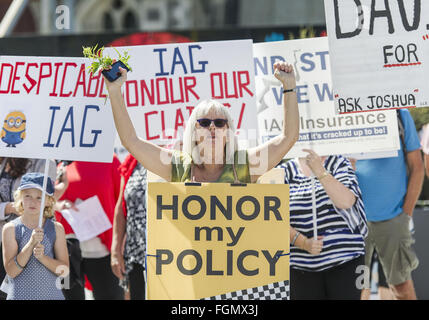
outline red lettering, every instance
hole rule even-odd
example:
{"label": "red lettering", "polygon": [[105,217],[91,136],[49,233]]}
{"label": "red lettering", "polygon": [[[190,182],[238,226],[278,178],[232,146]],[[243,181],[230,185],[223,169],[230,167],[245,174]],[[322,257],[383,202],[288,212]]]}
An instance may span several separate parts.
{"label": "red lettering", "polygon": [[176,111],[175,128],[174,127],[175,131],[174,139],[178,138],[177,137],[178,128],[180,127],[184,127],[184,122],[185,124],[184,118],[180,107]]}
{"label": "red lettering", "polygon": [[56,92],[57,85],[58,73],[60,66],[64,63],[60,62],[58,62],[54,64],[55,66],[55,74],[53,88],[52,92],[48,95],[51,96],[58,96],[58,94]]}
{"label": "red lettering", "polygon": [[[187,92],[191,92],[198,101],[200,98],[196,92],[192,89],[196,86],[196,78],[194,77],[185,77],[184,79],[185,81],[185,85],[184,83],[185,89],[185,98],[188,103],[189,99],[189,93]],[[191,83],[187,84],[189,79]]]}
{"label": "red lettering", "polygon": [[237,130],[241,128],[242,121],[244,113],[245,105],[245,103],[242,103],[242,105],[241,109],[238,123],[237,128]]}
{"label": "red lettering", "polygon": [[69,63],[65,63],[64,71],[63,75],[62,80],[60,91],[60,97],[70,97],[68,96],[72,95],[72,91],[67,92],[69,93],[64,93],[64,88],[65,80],[67,72],[68,67],[70,66],[77,67],[77,65],[76,63],[72,63],[68,62]]}
{"label": "red lettering", "polygon": [[[156,80],[156,84],[157,104],[159,105],[166,104],[170,103],[168,92],[168,87],[167,78],[163,77],[161,78],[157,78]],[[161,99],[160,88],[160,83],[162,82],[164,83],[164,87],[165,97],[166,100],[162,101]]]}
{"label": "red lettering", "polygon": [[0,90],[0,94],[5,94],[9,93],[10,87],[11,87],[12,77],[13,70],[14,68],[12,64],[4,63],[3,63],[1,67],[0,74],[0,85],[3,78],[3,71],[5,67],[10,67],[10,73],[8,85],[7,90]]}
{"label": "red lettering", "polygon": [[[126,81],[125,86],[126,95],[127,107],[134,107],[138,106],[138,87],[137,80],[129,80],[131,81]],[[130,85],[132,84],[134,85],[135,97],[135,102],[131,102],[130,99]]]}
{"label": "red lettering", "polygon": [[73,95],[74,98],[80,85],[81,86],[83,87],[83,96],[85,96],[86,90],[86,78],[85,73],[86,75],[85,64],[83,63],[82,62],[81,67],[79,73],[78,78]]}
{"label": "red lettering", "polygon": [[[100,71],[98,74],[99,75],[94,77],[92,73],[90,73],[90,76],[88,84],[86,96],[89,97],[96,97],[98,90],[100,80],[101,76],[101,75]],[[96,85],[95,89],[93,93],[91,93],[91,87],[92,83],[95,79],[96,81]]]}
{"label": "red lettering", "polygon": [[25,65],[25,62],[17,62],[15,66],[14,74],[13,76],[12,87],[11,94],[18,94],[21,92],[18,90],[14,90],[15,84],[16,81],[20,79],[21,78],[17,76],[18,69],[20,65]]}
{"label": "red lettering", "polygon": [[145,113],[145,124],[146,136],[146,140],[152,140],[159,139],[160,136],[159,135],[155,136],[150,136],[149,131],[149,119],[148,119],[150,115],[156,114],[159,112],[157,111],[153,111],[151,112]]}
{"label": "red lettering", "polygon": [[145,104],[145,92],[149,100],[149,103],[153,105],[155,104],[154,95],[154,81],[155,80],[151,79],[150,84],[150,91],[148,88],[145,80],[141,80],[140,83],[142,99],[142,106],[146,105]]}
{"label": "red lettering", "polygon": [[173,79],[171,78],[169,79],[170,89],[170,95],[171,103],[182,103],[184,102],[183,87],[183,82],[182,77],[179,77],[180,98],[181,99],[176,100],[175,101],[174,96]]}
{"label": "red lettering", "polygon": [[[222,80],[221,73],[212,73],[211,75],[210,73],[211,91],[212,98],[217,99],[223,99],[224,97],[223,88],[223,84]],[[219,89],[219,95],[216,95],[215,90],[215,78],[216,76],[219,80],[218,79]]]}
{"label": "red lettering", "polygon": [[[52,64],[50,63],[41,63],[40,67],[38,83],[36,94],[39,94],[41,83],[43,78],[49,78],[52,74]],[[48,74],[44,74],[43,72],[43,68],[47,66],[48,68],[49,66],[49,72]]]}
{"label": "red lettering", "polygon": [[[238,74],[239,92],[240,97],[243,97],[243,89],[248,92],[250,96],[253,96],[253,94],[251,90],[247,88],[250,83],[249,71],[239,71]],[[246,77],[246,82],[243,83],[241,77],[244,74]]]}
{"label": "red lettering", "polygon": [[231,96],[228,92],[228,82],[227,77],[228,79],[228,75],[225,71],[225,73],[223,73],[224,82],[225,86],[225,97],[228,98],[238,98],[237,88],[237,84],[236,73],[234,70],[233,74],[233,78],[234,92]]}
{"label": "red lettering", "polygon": [[166,136],[165,122],[164,111],[161,111],[161,119],[162,135],[163,139],[171,139],[174,137],[170,136]]}
{"label": "red lettering", "polygon": [[27,85],[25,84],[23,84],[24,89],[28,92],[27,93],[28,95],[33,88],[34,88],[37,83],[37,81],[29,76],[28,72],[29,72],[30,67],[38,67],[38,64],[36,63],[31,63],[27,64],[27,65],[25,78],[30,82],[31,86],[32,87],[27,87]]}
{"label": "red lettering", "polygon": [[193,106],[186,106],[187,111],[188,109],[189,115],[190,117],[192,113],[192,112],[195,107]]}
{"label": "red lettering", "polygon": [[[102,81],[101,79],[101,84],[100,88],[99,97],[101,97],[106,98],[107,96],[107,95],[103,93],[104,85],[105,82],[104,77]],[[99,72],[100,74],[101,76],[101,72]]]}

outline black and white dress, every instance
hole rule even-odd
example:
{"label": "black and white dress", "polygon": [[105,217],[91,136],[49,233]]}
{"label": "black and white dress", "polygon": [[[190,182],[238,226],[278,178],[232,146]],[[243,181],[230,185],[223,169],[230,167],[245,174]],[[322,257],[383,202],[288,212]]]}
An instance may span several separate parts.
{"label": "black and white dress", "polygon": [[[127,236],[124,250],[125,270],[127,275],[133,270],[133,264],[139,264],[144,267],[145,256],[146,252],[146,208],[147,170],[139,163],[137,163],[124,189],[124,197],[126,204],[127,213],[126,232]],[[121,285],[125,288],[127,283],[121,282]]]}

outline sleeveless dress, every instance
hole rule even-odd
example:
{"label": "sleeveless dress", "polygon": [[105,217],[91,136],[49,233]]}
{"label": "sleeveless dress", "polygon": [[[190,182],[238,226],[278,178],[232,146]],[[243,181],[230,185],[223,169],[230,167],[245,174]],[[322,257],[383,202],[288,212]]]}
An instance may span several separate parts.
{"label": "sleeveless dress", "polygon": [[[6,276],[5,281],[8,295],[6,300],[65,300],[60,287],[58,289],[56,285],[58,277],[48,269],[32,255],[22,272],[14,278]],[[46,219],[44,226],[44,237],[42,243],[44,245],[45,255],[54,258],[54,246],[56,238],[56,234],[54,222],[50,219]],[[15,234],[18,247],[18,252],[20,252],[30,239],[33,229],[27,228],[22,222],[20,217],[12,221],[15,226]]]}

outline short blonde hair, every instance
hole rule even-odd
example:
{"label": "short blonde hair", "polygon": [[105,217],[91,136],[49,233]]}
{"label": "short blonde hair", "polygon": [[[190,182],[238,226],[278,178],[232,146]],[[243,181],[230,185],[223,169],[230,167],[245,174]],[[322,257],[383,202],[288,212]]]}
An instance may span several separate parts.
{"label": "short blonde hair", "polygon": [[229,137],[227,140],[225,148],[226,158],[226,163],[230,164],[234,163],[234,155],[237,150],[238,141],[235,132],[235,127],[234,122],[227,107],[215,100],[203,100],[194,109],[187,123],[183,136],[183,146],[182,151],[188,154],[192,157],[194,163],[201,164],[201,161],[199,153],[195,148],[197,144],[195,140],[195,131],[197,120],[207,115],[210,111],[214,111],[217,114],[223,115],[227,119],[228,133]]}
{"label": "short blonde hair", "polygon": [[[56,201],[54,197],[47,194],[45,194],[45,207],[43,213],[44,218],[50,218],[54,217],[54,211],[55,213],[54,206],[56,202]],[[20,215],[22,215],[24,211],[23,204],[22,190],[16,190],[14,193],[14,201],[13,205],[19,214]]]}

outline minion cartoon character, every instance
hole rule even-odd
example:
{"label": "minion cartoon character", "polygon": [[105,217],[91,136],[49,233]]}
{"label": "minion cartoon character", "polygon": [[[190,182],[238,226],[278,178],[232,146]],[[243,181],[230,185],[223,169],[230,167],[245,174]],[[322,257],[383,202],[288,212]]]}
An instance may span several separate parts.
{"label": "minion cartoon character", "polygon": [[4,121],[3,127],[0,134],[0,138],[3,142],[7,144],[6,147],[16,147],[17,144],[21,143],[25,139],[26,133],[25,134],[26,126],[26,120],[25,116],[22,112],[18,111],[14,111],[9,113],[6,117]]}

